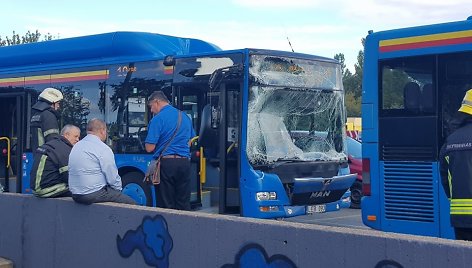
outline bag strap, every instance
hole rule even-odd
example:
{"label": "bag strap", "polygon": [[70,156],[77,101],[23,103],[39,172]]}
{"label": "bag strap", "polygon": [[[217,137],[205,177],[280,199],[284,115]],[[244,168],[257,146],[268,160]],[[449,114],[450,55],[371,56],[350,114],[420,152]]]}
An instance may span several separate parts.
{"label": "bag strap", "polygon": [[162,151],[161,152],[158,158],[159,160],[163,155],[163,154],[169,146],[171,142],[175,137],[180,127],[182,119],[181,111],[179,109],[178,114],[178,119],[176,128],[172,136],[166,144]]}

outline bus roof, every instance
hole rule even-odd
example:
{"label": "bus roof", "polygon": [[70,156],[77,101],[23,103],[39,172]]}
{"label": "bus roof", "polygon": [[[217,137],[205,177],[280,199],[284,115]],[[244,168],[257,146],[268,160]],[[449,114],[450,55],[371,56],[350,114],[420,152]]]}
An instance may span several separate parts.
{"label": "bus roof", "polygon": [[431,34],[440,32],[451,31],[455,31],[467,29],[470,29],[472,25],[472,17],[470,17],[466,20],[433,24],[416,26],[401,28],[387,30],[376,32],[369,34],[375,36],[377,35],[390,37],[413,36],[419,33],[426,34],[430,33]]}
{"label": "bus roof", "polygon": [[301,53],[285,51],[281,51],[264,49],[249,49],[249,54],[271,55],[275,56],[286,57],[304,59],[322,61],[327,62],[338,63],[340,62],[332,58],[330,58],[319,56]]}
{"label": "bus roof", "polygon": [[208,52],[220,51],[220,48],[210,43],[196,39],[176,37],[158,34],[139,32],[114,32],[108,33],[86,36],[54,40],[19,45],[0,47],[0,72],[11,70],[27,69],[40,66],[45,68],[45,65],[82,64],[96,62],[102,62],[133,61],[147,59],[158,59],[163,58],[168,55],[183,55]]}
{"label": "bus roof", "polygon": [[437,24],[390,30],[371,33],[367,36],[367,42],[372,42],[379,47],[378,52],[384,56],[396,56],[407,55],[411,52],[413,54],[436,53],[468,48],[472,45],[472,19],[470,16],[467,20],[461,21]]}

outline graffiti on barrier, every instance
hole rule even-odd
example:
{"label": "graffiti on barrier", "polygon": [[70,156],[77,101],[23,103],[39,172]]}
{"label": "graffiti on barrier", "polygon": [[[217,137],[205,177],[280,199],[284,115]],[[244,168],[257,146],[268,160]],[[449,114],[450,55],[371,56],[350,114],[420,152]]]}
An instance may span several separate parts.
{"label": "graffiti on barrier", "polygon": [[382,260],[376,264],[375,268],[403,268],[403,266],[399,263],[393,260]]}
{"label": "graffiti on barrier", "polygon": [[173,241],[168,231],[167,223],[163,217],[159,215],[155,216],[156,217],[145,216],[140,226],[135,230],[128,230],[122,238],[118,235],[116,240],[119,254],[123,257],[128,258],[135,250],[139,250],[143,255],[145,263],[151,266],[162,268],[165,268],[169,266],[169,255],[173,247]]}
{"label": "graffiti on barrier", "polygon": [[270,257],[268,255],[263,247],[257,244],[248,244],[242,248],[235,257],[235,264],[226,264],[221,267],[224,268],[243,268],[248,267],[287,268],[296,268],[297,266],[287,257],[283,255],[277,254]]}

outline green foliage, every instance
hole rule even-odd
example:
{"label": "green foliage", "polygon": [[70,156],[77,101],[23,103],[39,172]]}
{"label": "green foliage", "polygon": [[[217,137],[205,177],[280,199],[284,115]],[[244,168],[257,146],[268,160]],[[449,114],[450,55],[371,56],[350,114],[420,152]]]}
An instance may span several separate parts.
{"label": "green foliage", "polygon": [[[364,57],[364,51],[363,49],[358,52],[357,61],[354,66],[354,73],[351,73],[344,63],[345,59],[343,53],[339,53],[334,56],[341,64],[343,79],[343,85],[345,92],[345,101],[347,112],[347,116],[350,117],[360,116],[361,112],[362,86],[363,73]],[[362,38],[361,42],[364,48],[365,42],[365,38]]]}
{"label": "green foliage", "polygon": [[60,88],[64,96],[63,102],[62,100],[61,105],[61,126],[68,124],[72,124],[79,127],[83,131],[85,131],[87,122],[87,118],[90,113],[90,101],[84,98],[82,92],[72,86],[65,86],[67,87]]}
{"label": "green foliage", "polygon": [[347,71],[349,71],[346,67],[345,61],[345,57],[343,53],[339,53],[334,56],[334,59],[338,60],[341,66],[341,72],[343,76],[344,76],[344,75],[347,69]]}
{"label": "green foliage", "polygon": [[409,82],[408,75],[402,70],[386,70],[384,69],[382,81],[383,85],[382,84],[383,90],[383,97],[382,104],[383,108],[388,109],[399,109],[404,108],[403,89],[404,85]]}
{"label": "green foliage", "polygon": [[361,98],[356,98],[352,92],[346,92],[345,97],[345,103],[348,117],[360,117],[361,115]]}
{"label": "green foliage", "polygon": [[[6,36],[4,37],[0,36],[0,46],[8,46],[20,44],[39,42],[42,35],[37,29],[35,32],[28,31],[22,36],[21,36],[17,33],[14,30],[11,36]],[[49,33],[45,34],[43,40],[44,41],[55,39],[56,38]]]}

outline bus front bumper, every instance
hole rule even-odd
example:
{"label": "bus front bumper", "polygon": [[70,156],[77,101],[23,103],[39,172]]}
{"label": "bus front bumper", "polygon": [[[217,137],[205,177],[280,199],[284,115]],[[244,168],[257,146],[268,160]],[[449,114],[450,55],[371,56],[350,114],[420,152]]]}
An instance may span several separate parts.
{"label": "bus front bumper", "polygon": [[285,217],[293,217],[303,215],[308,215],[317,213],[321,213],[337,211],[343,208],[349,208],[351,203],[350,198],[351,194],[349,190],[344,193],[344,194],[340,200],[324,204],[313,205],[303,206],[283,206],[284,211],[285,213]]}

